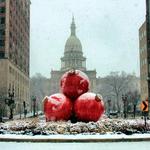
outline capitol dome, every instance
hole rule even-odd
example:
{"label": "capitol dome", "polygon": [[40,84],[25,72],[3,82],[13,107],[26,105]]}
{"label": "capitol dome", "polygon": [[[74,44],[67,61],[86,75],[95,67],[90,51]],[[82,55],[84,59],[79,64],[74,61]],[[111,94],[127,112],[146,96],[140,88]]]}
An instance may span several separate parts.
{"label": "capitol dome", "polygon": [[61,70],[66,71],[73,68],[78,69],[84,71],[82,70],[86,70],[86,59],[83,55],[81,42],[80,41],[76,35],[76,28],[74,20],[74,16],[72,19],[71,28],[70,26],[71,30],[71,34],[67,40],[65,44],[64,52],[64,56],[61,59]]}
{"label": "capitol dome", "polygon": [[76,31],[75,33],[76,28],[74,20],[74,17],[73,17],[71,25],[71,34],[69,38],[67,40],[65,46],[65,52],[73,51],[82,52],[82,46],[80,41],[76,36]]}
{"label": "capitol dome", "polygon": [[75,36],[70,36],[67,40],[65,46],[65,52],[70,51],[81,51],[82,53],[82,46],[80,40]]}

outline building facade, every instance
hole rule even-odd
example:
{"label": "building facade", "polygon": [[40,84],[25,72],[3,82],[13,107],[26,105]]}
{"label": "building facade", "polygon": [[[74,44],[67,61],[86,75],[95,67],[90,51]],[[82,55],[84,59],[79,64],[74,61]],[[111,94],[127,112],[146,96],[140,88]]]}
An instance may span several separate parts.
{"label": "building facade", "polygon": [[70,30],[71,28],[71,33],[65,44],[64,53],[64,55],[61,59],[61,69],[59,70],[51,70],[50,87],[50,94],[54,94],[55,93],[60,92],[60,79],[63,74],[67,71],[73,68],[76,69],[80,70],[87,74],[88,78],[89,76],[90,83],[90,87],[91,91],[96,92],[96,79],[97,81],[96,74],[96,70],[87,70],[86,67],[86,59],[83,55],[82,46],[80,41],[76,35],[76,27],[74,19],[74,17],[73,16]]}
{"label": "building facade", "polygon": [[140,53],[139,51],[140,57],[140,77],[141,93],[141,100],[146,100],[148,97],[148,81],[147,83],[148,77],[148,67],[147,52],[147,42],[146,27],[146,22],[144,22],[140,28],[139,31],[139,49]]}
{"label": "building facade", "polygon": [[7,96],[8,98],[8,91],[14,92],[15,108],[13,112],[17,114],[22,112],[23,102],[24,101],[28,104],[30,94],[29,93],[29,52],[30,24],[30,0],[0,0],[0,94],[1,100],[0,98],[1,104]]}

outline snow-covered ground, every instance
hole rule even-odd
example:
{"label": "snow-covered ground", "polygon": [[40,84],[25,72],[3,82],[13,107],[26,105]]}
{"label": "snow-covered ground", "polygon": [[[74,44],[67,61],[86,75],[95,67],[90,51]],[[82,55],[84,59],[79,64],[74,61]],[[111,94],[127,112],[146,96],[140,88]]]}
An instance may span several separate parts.
{"label": "snow-covered ground", "polygon": [[26,119],[10,121],[9,121],[5,123],[1,123],[0,126],[0,140],[3,141],[18,141],[22,142],[23,140],[26,142],[60,142],[80,142],[78,141],[87,142],[96,142],[101,141],[106,142],[111,141],[115,142],[116,141],[138,141],[142,140],[146,141],[150,141],[150,120],[147,121],[146,128],[144,122],[142,119],[137,119],[133,120],[133,119],[128,120],[120,119],[115,119],[103,118],[97,122],[92,122],[86,123],[82,122],[72,123],[70,121],[66,122],[65,121],[55,122],[44,122],[46,121],[39,118],[28,118]]}
{"label": "snow-covered ground", "polygon": [[[143,119],[130,120],[116,119],[112,119],[104,118],[96,123],[92,122],[87,123],[79,122],[73,124],[70,122],[46,122],[37,118],[32,118],[30,119],[20,120],[16,120],[0,124],[0,150],[21,150],[19,149],[26,150],[60,150],[58,149],[65,150],[123,150],[132,149],[141,150],[148,150],[150,146],[150,120],[147,121],[147,126],[145,127]],[[132,142],[126,142],[130,140]]]}

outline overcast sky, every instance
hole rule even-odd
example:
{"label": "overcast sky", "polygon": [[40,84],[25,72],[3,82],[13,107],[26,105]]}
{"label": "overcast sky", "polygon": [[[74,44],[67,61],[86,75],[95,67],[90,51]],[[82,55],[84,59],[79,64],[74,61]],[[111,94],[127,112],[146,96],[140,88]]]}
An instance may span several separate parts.
{"label": "overcast sky", "polygon": [[139,43],[138,30],[140,26],[141,26],[145,19],[145,0],[31,0],[31,29],[30,66],[30,75],[32,76],[36,73],[40,73],[46,77],[50,77],[50,73],[51,69],[59,70],[61,66],[59,58],[63,56],[65,43],[70,34],[70,26],[73,12],[75,17],[75,21],[77,29],[77,35],[80,40],[82,44],[84,56],[87,58],[87,69],[96,69],[97,75],[102,77],[109,74],[112,71],[126,71],[127,73],[131,73],[135,72],[139,76]]}

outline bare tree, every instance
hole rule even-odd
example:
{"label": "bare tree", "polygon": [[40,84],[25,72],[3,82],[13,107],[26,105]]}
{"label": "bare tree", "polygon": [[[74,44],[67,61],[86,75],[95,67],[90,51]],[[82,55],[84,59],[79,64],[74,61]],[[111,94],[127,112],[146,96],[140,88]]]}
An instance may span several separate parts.
{"label": "bare tree", "polygon": [[134,111],[134,107],[136,107],[140,100],[140,96],[139,91],[135,89],[133,92],[133,90],[128,92],[127,94],[128,96],[128,100],[127,98],[128,102],[128,110],[129,112],[133,112]]}
{"label": "bare tree", "polygon": [[50,89],[50,85],[49,85],[50,83],[49,79],[48,79],[45,77],[38,73],[39,74],[37,74],[31,78],[30,82],[31,96],[36,96],[36,100],[37,106],[38,108],[36,109],[41,109],[42,107],[42,101],[45,96],[49,95]]}
{"label": "bare tree", "polygon": [[[104,99],[106,97],[107,99],[111,98],[113,100],[113,104],[115,102],[118,112],[122,111],[121,110],[121,106],[122,102],[121,99],[122,94],[127,94],[130,90],[130,92],[137,91],[139,92],[139,86],[136,85],[140,82],[139,81],[135,75],[127,74],[124,72],[118,73],[120,72],[111,72],[110,74],[102,79],[101,80],[99,84],[100,84],[99,92],[103,95]],[[114,109],[115,109],[115,105],[113,105]]]}

